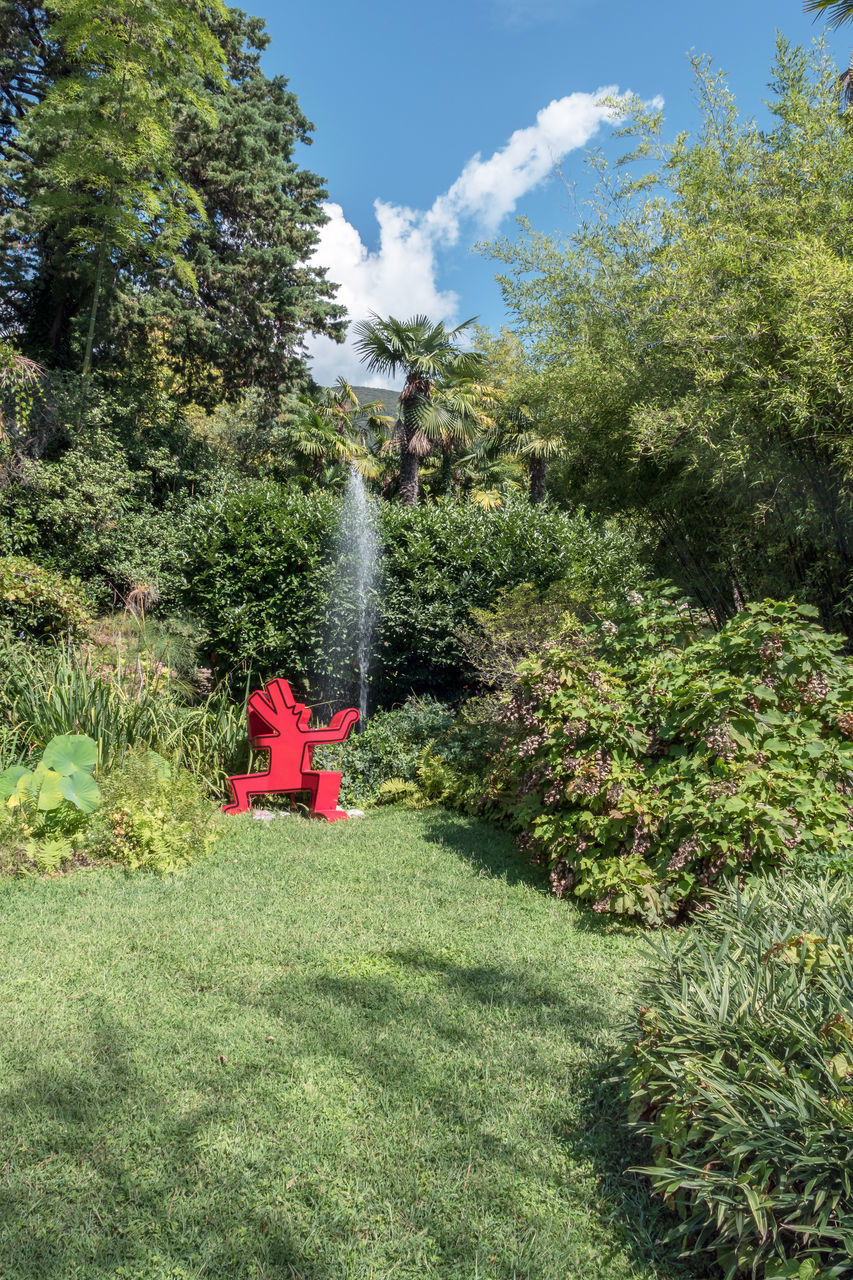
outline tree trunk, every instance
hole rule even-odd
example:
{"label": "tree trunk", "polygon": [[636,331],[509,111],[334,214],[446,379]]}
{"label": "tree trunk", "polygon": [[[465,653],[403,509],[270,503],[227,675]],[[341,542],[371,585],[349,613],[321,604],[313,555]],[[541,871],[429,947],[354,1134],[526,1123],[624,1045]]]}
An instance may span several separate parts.
{"label": "tree trunk", "polygon": [[546,495],[547,463],[545,457],[535,456],[530,459],[529,470],[529,492],[530,502],[538,504],[544,502]]}
{"label": "tree trunk", "polygon": [[403,505],[417,505],[419,494],[419,456],[410,449],[407,435],[404,431],[400,443],[400,495]]}

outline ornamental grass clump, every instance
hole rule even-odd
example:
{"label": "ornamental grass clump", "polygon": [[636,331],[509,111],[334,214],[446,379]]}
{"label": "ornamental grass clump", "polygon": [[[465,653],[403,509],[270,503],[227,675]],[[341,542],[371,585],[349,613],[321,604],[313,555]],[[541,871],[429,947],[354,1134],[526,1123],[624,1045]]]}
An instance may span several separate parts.
{"label": "ornamental grass clump", "polygon": [[679,918],[720,877],[761,872],[785,864],[845,866],[853,860],[853,663],[841,654],[842,641],[824,632],[814,621],[814,611],[789,603],[764,602],[747,606],[717,634],[706,635],[685,605],[661,588],[647,599],[637,595],[620,618],[573,630],[561,644],[523,665],[502,713],[505,735],[486,778],[485,795],[489,810],[509,817],[534,859],[547,867],[556,894],[576,896],[598,911],[631,916],[656,925]]}
{"label": "ornamental grass clump", "polygon": [[680,1216],[673,1233],[688,1253],[714,1252],[728,1280],[741,1273],[772,1279],[826,1280],[853,1275],[853,890],[849,877],[823,875],[814,884],[804,877],[771,878],[742,896],[735,891],[716,895],[713,909],[685,934],[661,934],[642,994],[640,1034],[625,1072],[631,1122],[651,1143],[651,1164],[641,1170]]}
{"label": "ornamental grass clump", "polygon": [[129,751],[148,746],[196,775],[214,795],[225,794],[225,778],[244,766],[248,750],[244,700],[224,687],[197,700],[153,654],[141,652],[131,664],[103,665],[92,652],[67,645],[45,646],[35,652],[25,645],[0,636],[0,764],[22,763],[56,734],[85,733],[96,742],[98,768],[106,773],[120,766]]}

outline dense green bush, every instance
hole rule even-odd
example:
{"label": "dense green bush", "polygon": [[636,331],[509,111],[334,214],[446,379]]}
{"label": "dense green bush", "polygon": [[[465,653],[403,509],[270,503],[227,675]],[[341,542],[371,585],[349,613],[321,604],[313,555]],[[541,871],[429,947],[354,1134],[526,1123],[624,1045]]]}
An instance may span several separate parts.
{"label": "dense green bush", "polygon": [[81,582],[19,556],[0,556],[0,631],[7,630],[15,635],[22,634],[36,639],[66,635],[76,639],[85,635],[92,622],[91,601]]}
{"label": "dense green bush", "polygon": [[159,597],[163,609],[174,609],[181,580],[181,548],[186,541],[185,524],[197,495],[220,484],[218,459],[196,432],[179,405],[144,379],[95,377],[89,389],[84,424],[76,426],[80,394],[78,377],[52,371],[42,439],[32,455],[20,460],[14,483],[0,487],[0,555],[25,555],[67,576],[82,578],[99,609],[115,608],[138,586]]}
{"label": "dense green bush", "polygon": [[[456,695],[475,674],[459,640],[472,608],[488,608],[504,589],[532,580],[542,592],[558,579],[569,579],[578,592],[615,592],[637,582],[636,547],[628,529],[519,502],[503,509],[488,510],[447,502],[416,508],[379,504],[382,548],[381,571],[375,602],[379,613],[374,680],[375,697],[385,706],[416,692],[439,696]],[[283,675],[314,693],[324,674],[339,504],[330,494],[304,494],[277,484],[251,484],[199,505],[186,550],[186,603],[205,625],[216,660],[222,667],[252,666],[259,676]]]}
{"label": "dense green bush", "polygon": [[314,753],[314,761],[319,768],[341,770],[341,801],[346,807],[363,807],[382,802],[387,797],[382,786],[395,779],[408,784],[417,784],[419,766],[423,752],[434,739],[446,731],[452,722],[451,712],[442,704],[429,698],[412,698],[401,707],[385,711],[379,710],[369,719],[361,733],[351,737],[344,745],[322,747]]}
{"label": "dense green bush", "polygon": [[519,501],[509,507],[487,510],[461,504],[438,504],[421,508],[390,506],[383,509],[383,582],[381,602],[380,685],[396,696],[407,690],[457,693],[461,684],[474,684],[476,673],[459,639],[474,609],[489,608],[506,589],[533,582],[540,593],[557,581],[566,581],[578,598],[635,587],[639,576],[636,547],[629,530]]}
{"label": "dense green bush", "polygon": [[771,602],[748,606],[719,633],[705,637],[685,607],[663,595],[633,602],[620,619],[579,628],[564,644],[525,664],[503,713],[506,733],[485,780],[488,806],[511,820],[535,858],[548,865],[555,892],[576,895],[599,911],[626,914],[657,924],[674,918],[720,875],[761,870],[791,861],[850,860],[852,852],[853,743],[853,662],[841,655],[841,643],[812,622],[813,611]]}
{"label": "dense green bush", "polygon": [[335,500],[325,493],[306,494],[271,483],[245,485],[199,505],[185,551],[186,603],[208,630],[213,660],[226,671],[241,666],[253,669],[261,678],[280,674],[295,683],[321,668],[327,592],[329,587],[336,514]]}
{"label": "dense green bush", "polygon": [[713,910],[683,935],[662,935],[642,994],[641,1033],[626,1073],[632,1121],[651,1140],[652,1164],[647,1170],[653,1185],[679,1212],[681,1220],[674,1234],[693,1252],[714,1251],[729,1280],[737,1274],[817,1280],[853,1276],[853,891],[848,877],[823,878],[815,884],[804,878],[771,879],[743,895],[720,895]]}

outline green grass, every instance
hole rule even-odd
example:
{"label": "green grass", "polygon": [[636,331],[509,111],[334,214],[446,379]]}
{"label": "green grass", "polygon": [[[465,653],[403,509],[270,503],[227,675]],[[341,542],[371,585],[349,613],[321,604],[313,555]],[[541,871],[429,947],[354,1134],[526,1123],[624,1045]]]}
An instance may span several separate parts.
{"label": "green grass", "polygon": [[602,1082],[632,1002],[642,950],[639,937],[584,917],[543,892],[519,866],[508,837],[478,823],[434,811],[379,810],[361,820],[329,826],[288,817],[269,825],[235,818],[215,854],[179,878],[101,871],[0,885],[3,1035],[0,1039],[0,1275],[6,1280],[69,1280],[73,1277],[353,1280],[621,1280],[691,1276],[658,1241],[666,1225],[626,1166],[639,1154],[628,1145],[613,1087]]}

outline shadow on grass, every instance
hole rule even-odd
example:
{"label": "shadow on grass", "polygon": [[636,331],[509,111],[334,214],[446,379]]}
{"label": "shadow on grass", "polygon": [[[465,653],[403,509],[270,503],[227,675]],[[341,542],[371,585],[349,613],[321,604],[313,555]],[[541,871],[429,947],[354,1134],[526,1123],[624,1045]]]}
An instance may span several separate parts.
{"label": "shadow on grass", "polygon": [[[243,1163],[222,1161],[199,1191],[199,1151],[208,1130],[235,1121],[235,1106],[221,1098],[208,1098],[188,1113],[176,1114],[161,1089],[134,1069],[134,1030],[99,1013],[91,1015],[91,1032],[85,1061],[77,1070],[31,1068],[22,1086],[3,1095],[3,1118],[20,1137],[0,1169],[0,1274],[6,1280],[68,1280],[72,1277],[122,1277],[128,1280],[206,1276],[246,1280],[328,1280],[326,1273],[317,1271],[285,1224],[255,1205],[258,1199]],[[247,1206],[245,1216],[235,1221],[234,1204]]]}
{"label": "shadow on grass", "polygon": [[702,1280],[706,1277],[719,1277],[720,1271],[709,1255],[679,1259],[678,1218],[658,1196],[653,1196],[647,1179],[632,1170],[652,1162],[649,1144],[637,1136],[626,1123],[627,1101],[623,1092],[623,1062],[615,1054],[603,1064],[598,1077],[590,1073],[585,1083],[580,1111],[581,1123],[565,1119],[555,1127],[559,1138],[571,1159],[589,1162],[595,1169],[601,1188],[600,1211],[602,1220],[621,1237],[637,1265],[653,1264],[664,1267],[667,1275],[683,1276],[685,1280]]}
{"label": "shadow on grass", "polygon": [[[381,1197],[409,1215],[414,1239],[423,1234],[435,1243],[437,1267],[422,1274],[474,1276],[482,1262],[479,1222],[505,1220],[506,1241],[515,1230],[548,1234],[543,1214],[517,1197],[543,1177],[541,1144],[554,1134],[570,1155],[572,1168],[594,1167],[596,1187],[580,1196],[574,1212],[632,1256],[646,1276],[650,1265],[660,1266],[660,1277],[693,1276],[674,1262],[674,1249],[657,1243],[667,1223],[638,1180],[623,1173],[633,1156],[613,1089],[597,1084],[596,1036],[608,1023],[591,991],[561,996],[544,976],[510,968],[458,965],[422,949],[397,949],[382,954],[403,976],[346,977],[322,972],[276,977],[250,992],[236,979],[227,994],[234,1006],[253,1005],[304,1034],[303,1062],[334,1063],[334,1071],[363,1081],[391,1128],[369,1136],[385,1175],[365,1171],[359,1176],[380,1179]],[[206,1276],[232,1280],[331,1280],[332,1275],[368,1274],[345,1269],[352,1233],[337,1206],[302,1193],[301,1220],[285,1188],[287,1167],[307,1158],[300,1142],[312,1143],[311,1126],[266,1148],[249,1141],[211,1149],[212,1135],[243,1133],[248,1121],[245,1099],[259,1087],[257,1062],[237,1062],[195,1081],[192,1100],[176,1106],[169,1093],[186,1082],[173,1070],[161,1088],[154,1073],[137,1068],[138,1028],[96,1009],[88,1012],[89,1035],[77,1069],[32,1069],[2,1103],[7,1130],[22,1136],[0,1173],[1,1273],[6,1280],[55,1280],[115,1276],[144,1280]],[[582,1053],[571,1088],[583,1105],[569,1119],[548,1113],[537,1089],[530,1090],[525,1124],[501,1129],[500,1085],[488,1075],[489,1067],[535,1079],[553,1069],[552,1051],[540,1049],[543,1027],[556,1021]],[[434,1146],[425,1165],[449,1180],[473,1153],[488,1178],[453,1215],[418,1192],[417,1154],[395,1140],[395,1127],[409,1119],[414,1103],[430,1107],[424,1131]],[[569,1272],[543,1269],[523,1273],[498,1247],[487,1274],[495,1280],[516,1280],[521,1273],[557,1280]],[[514,1059],[503,1065],[482,1038],[484,1032],[511,1040]],[[309,1163],[337,1163],[333,1148],[315,1149]],[[483,1029],[482,1007],[497,1007],[496,1019]],[[295,1221],[315,1223],[297,1238]],[[404,1159],[394,1179],[387,1164]],[[557,1164],[547,1171],[552,1195]],[[327,1236],[322,1249],[314,1243],[318,1231]]]}
{"label": "shadow on grass", "polygon": [[[515,837],[505,829],[486,824],[482,820],[447,811],[438,811],[430,814],[422,832],[424,840],[449,848],[479,873],[503,879],[509,884],[526,884],[550,897],[551,891],[546,870],[533,865],[518,848]],[[639,926],[584,907],[575,899],[565,899],[565,909],[571,916],[573,928],[580,932],[601,936],[614,935],[636,936]]]}
{"label": "shadow on grass", "polygon": [[[318,1051],[371,1081],[371,1089],[393,1093],[397,1101],[429,1099],[433,1114],[446,1126],[449,1140],[459,1130],[495,1172],[497,1186],[533,1186],[543,1173],[538,1146],[543,1132],[555,1135],[574,1168],[593,1168],[596,1185],[594,1201],[579,1210],[626,1251],[638,1269],[659,1267],[661,1278],[694,1280],[707,1274],[694,1263],[679,1263],[677,1246],[663,1239],[676,1221],[659,1200],[652,1199],[645,1179],[629,1172],[631,1166],[647,1162],[647,1153],[628,1129],[615,1060],[602,1059],[601,1039],[613,1026],[595,992],[579,988],[567,1000],[542,975],[494,966],[460,966],[421,948],[394,948],[380,954],[409,975],[430,974],[451,999],[444,1008],[406,998],[393,977],[351,978],[317,974],[305,994],[311,1005],[324,1012],[317,1025]],[[540,1091],[531,1090],[528,1132],[508,1141],[495,1132],[495,1118],[471,1092],[472,1076],[459,1069],[465,1055],[489,1054],[469,1011],[479,1007],[496,1008],[525,1056],[524,1071],[534,1080],[553,1068],[549,1056],[541,1057],[537,1047],[544,1028],[562,1027],[566,1043],[582,1050],[571,1086],[577,1109],[573,1117],[545,1112],[535,1100]],[[431,1050],[414,1050],[410,1028],[419,1021],[435,1040]],[[269,990],[260,999],[270,1013],[281,1007]],[[461,1261],[458,1242],[448,1238],[447,1246],[456,1261]],[[509,1266],[493,1274],[515,1280],[518,1273]],[[292,996],[292,984],[282,984],[282,994]],[[439,1236],[442,1229],[433,1223],[432,1234]],[[566,1196],[574,1195],[574,1187],[566,1185]],[[490,1092],[501,1086],[488,1082]],[[329,1011],[346,1011],[342,1018]]]}
{"label": "shadow on grass", "polygon": [[[151,1062],[152,1041],[129,1011],[122,1018],[99,1005],[78,1008],[74,1064],[39,1057],[2,1101],[3,1130],[13,1136],[0,1155],[0,1272],[5,1280],[322,1280],[371,1275],[556,1280],[582,1274],[602,1280],[631,1273],[661,1280],[698,1275],[675,1262],[675,1249],[657,1243],[669,1221],[625,1167],[637,1161],[611,1087],[601,1084],[602,1046],[613,1026],[595,985],[558,986],[550,972],[501,953],[499,963],[466,964],[409,934],[405,944],[370,954],[378,970],[348,973],[346,952],[308,968],[253,968],[250,956],[243,970],[194,968],[191,980],[177,968],[169,980],[189,993],[158,1026],[157,1061]],[[479,872],[539,886],[543,878],[524,865],[509,834],[454,815],[430,814],[423,822],[427,841],[447,846]],[[233,1061],[216,1066],[219,1032],[242,1014],[262,1047],[228,1052]],[[370,1247],[353,1263],[357,1207],[367,1186],[377,1207]],[[548,1083],[556,1070],[567,1095],[562,1112]],[[549,1216],[549,1195],[571,1207],[557,1224]],[[316,1091],[287,1091],[294,1067]],[[600,1257],[611,1246],[621,1253],[612,1270]],[[319,1182],[330,1168],[341,1175],[330,1191]],[[348,1135],[358,1128],[362,1152],[353,1156]],[[179,1019],[186,1006],[198,1017],[186,1030]],[[576,1256],[564,1227],[584,1240]],[[290,1177],[303,1164],[310,1184]],[[421,1239],[435,1252],[421,1258]],[[563,1166],[554,1137],[568,1155]]]}
{"label": "shadow on grass", "polygon": [[547,875],[540,869],[532,866],[519,850],[514,836],[506,830],[485,823],[481,820],[446,811],[430,812],[425,822],[422,833],[425,841],[450,848],[478,872],[506,880],[508,884],[524,883],[548,892]]}

